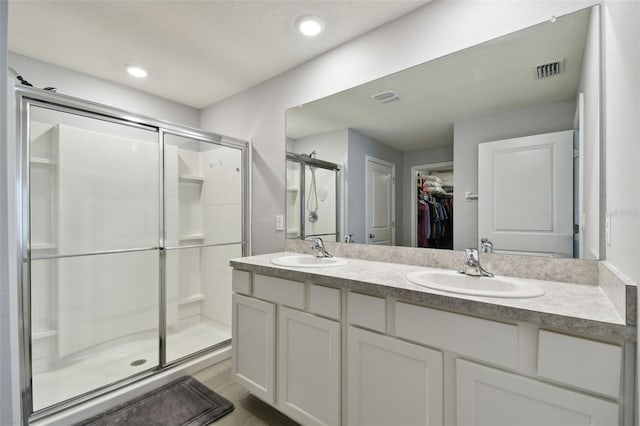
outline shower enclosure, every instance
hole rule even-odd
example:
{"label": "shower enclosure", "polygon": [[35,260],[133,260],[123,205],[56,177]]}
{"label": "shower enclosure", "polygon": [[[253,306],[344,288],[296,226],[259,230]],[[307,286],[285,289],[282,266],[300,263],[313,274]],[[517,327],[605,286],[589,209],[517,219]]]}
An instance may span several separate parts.
{"label": "shower enclosure", "polygon": [[287,152],[286,171],[287,204],[286,208],[287,216],[287,238],[298,238],[303,239],[314,236],[336,241],[340,241],[340,183],[339,168],[338,164],[314,158],[315,151],[310,155]]}
{"label": "shower enclosure", "polygon": [[23,410],[26,418],[35,420],[231,343],[231,272],[228,259],[248,254],[248,143],[163,122],[72,98],[34,89],[18,88],[17,95],[21,198],[21,289]]}

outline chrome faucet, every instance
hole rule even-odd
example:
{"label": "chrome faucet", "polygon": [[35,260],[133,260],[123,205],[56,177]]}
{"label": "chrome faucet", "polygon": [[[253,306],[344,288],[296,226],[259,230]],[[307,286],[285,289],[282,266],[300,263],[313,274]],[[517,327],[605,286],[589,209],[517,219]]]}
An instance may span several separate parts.
{"label": "chrome faucet", "polygon": [[493,253],[493,248],[494,246],[492,242],[486,238],[482,238],[481,241],[481,252],[484,253]]}
{"label": "chrome faucet", "polygon": [[313,242],[311,248],[313,251],[314,256],[319,258],[326,257],[328,258],[333,257],[330,253],[328,253],[324,245],[324,244],[323,240],[319,237],[315,237],[310,240]]}
{"label": "chrome faucet", "polygon": [[344,236],[344,243],[352,243],[354,242],[353,238],[354,234],[349,234]]}
{"label": "chrome faucet", "polygon": [[480,263],[479,257],[478,250],[474,248],[469,248],[465,250],[465,259],[464,263],[465,267],[459,271],[460,273],[472,276],[485,277],[492,277],[495,275],[483,268]]}

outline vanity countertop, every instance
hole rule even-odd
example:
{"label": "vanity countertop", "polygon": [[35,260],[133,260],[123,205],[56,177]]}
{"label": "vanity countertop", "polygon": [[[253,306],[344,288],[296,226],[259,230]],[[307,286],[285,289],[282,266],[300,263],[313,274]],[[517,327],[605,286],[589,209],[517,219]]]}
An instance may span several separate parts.
{"label": "vanity countertop", "polygon": [[234,259],[229,262],[234,268],[296,281],[310,281],[317,284],[346,289],[378,296],[394,297],[400,300],[466,314],[502,320],[522,321],[563,332],[580,334],[597,338],[635,340],[635,327],[626,325],[624,320],[600,286],[515,278],[522,282],[532,281],[544,289],[545,295],[534,298],[501,298],[472,296],[429,289],[412,283],[405,278],[406,273],[423,270],[436,271],[440,269],[417,266],[349,258],[346,265],[327,268],[300,268],[276,266],[270,260],[280,256],[301,254],[290,252],[275,253]]}

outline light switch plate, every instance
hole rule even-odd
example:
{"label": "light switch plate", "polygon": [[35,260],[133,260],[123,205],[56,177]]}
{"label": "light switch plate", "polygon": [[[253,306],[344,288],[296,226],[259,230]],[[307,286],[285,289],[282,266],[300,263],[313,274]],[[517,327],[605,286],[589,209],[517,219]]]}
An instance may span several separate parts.
{"label": "light switch plate", "polygon": [[283,231],[284,229],[284,216],[282,215],[276,215],[275,218],[275,230],[278,231]]}
{"label": "light switch plate", "polygon": [[610,211],[607,210],[605,214],[605,238],[606,244],[610,246],[611,244],[611,215]]}

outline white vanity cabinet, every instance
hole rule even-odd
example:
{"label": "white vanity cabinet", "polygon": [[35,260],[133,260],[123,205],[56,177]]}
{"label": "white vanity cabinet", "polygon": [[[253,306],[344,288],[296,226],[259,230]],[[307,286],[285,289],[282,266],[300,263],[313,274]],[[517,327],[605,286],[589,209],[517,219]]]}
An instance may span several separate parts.
{"label": "white vanity cabinet", "polygon": [[233,333],[234,379],[257,396],[303,425],[444,425],[449,426],[552,425],[629,426],[633,424],[634,375],[633,371],[634,345],[619,339],[604,341],[549,330],[532,323],[484,318],[425,306],[394,298],[235,270],[234,278],[234,316]]}
{"label": "white vanity cabinet", "polygon": [[233,277],[233,357],[232,379],[260,398],[291,418],[305,425],[326,426],[336,426],[341,424],[341,357],[340,290],[321,286],[235,270]]}
{"label": "white vanity cabinet", "polygon": [[478,364],[458,359],[456,363],[456,387],[457,391],[456,408],[458,425],[473,426],[487,425],[496,426],[528,426],[551,425],[574,426],[607,426],[619,424],[619,404],[566,389],[519,375],[506,372]]}
{"label": "white vanity cabinet", "polygon": [[232,355],[233,361],[232,374],[235,381],[266,402],[273,404],[275,400],[275,319],[276,305],[237,294],[232,295]]}
{"label": "white vanity cabinet", "polygon": [[349,326],[348,330],[347,357],[347,424],[352,426],[421,425],[431,425],[435,426],[443,424],[443,356],[441,352],[433,350],[383,335]]}
{"label": "white vanity cabinet", "polygon": [[282,306],[278,308],[278,353],[277,370],[278,406],[281,411],[293,419],[307,425],[340,425],[341,342],[340,323]]}

